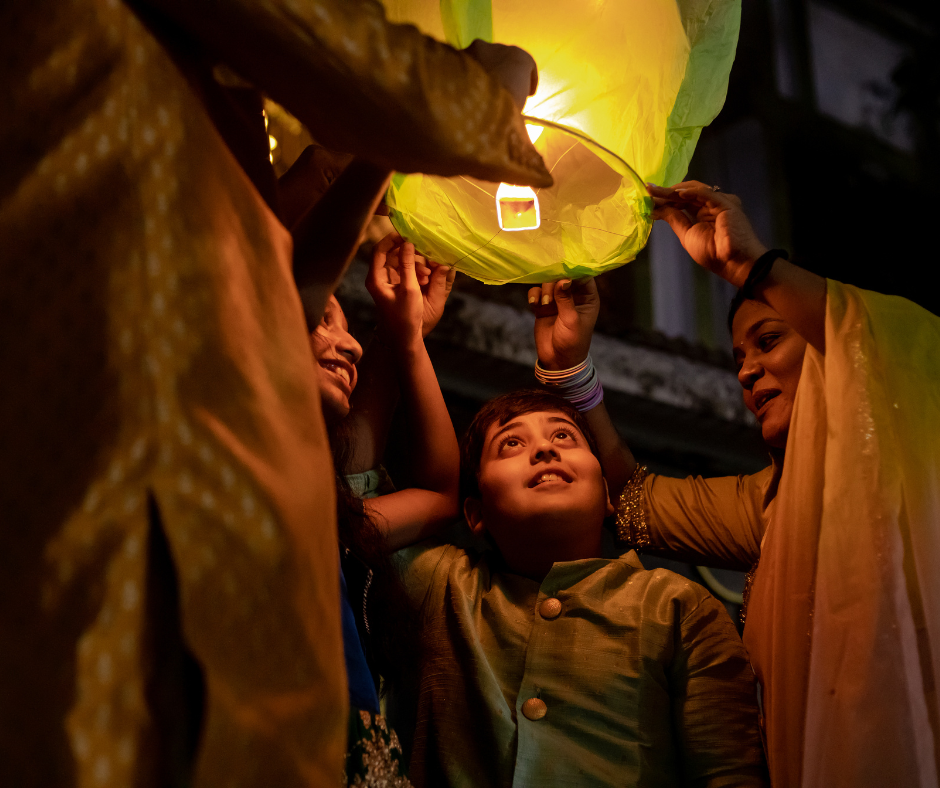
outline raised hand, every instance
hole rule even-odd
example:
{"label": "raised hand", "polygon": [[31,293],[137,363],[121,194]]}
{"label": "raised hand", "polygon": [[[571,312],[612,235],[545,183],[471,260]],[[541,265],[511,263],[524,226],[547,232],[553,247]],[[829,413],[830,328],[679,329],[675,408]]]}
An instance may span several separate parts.
{"label": "raised hand", "polygon": [[650,193],[654,199],[654,218],[666,220],[690,256],[701,266],[739,287],[744,284],[752,263],[767,250],[757,237],[742,208],[740,199],[734,195],[716,191],[711,187],[697,181],[687,181],[668,188],[648,185]]}
{"label": "raised hand", "polygon": [[[405,242],[397,234],[391,233],[375,245],[366,286],[376,305],[381,327],[391,335],[401,347],[408,347],[423,341],[424,300],[416,269],[416,258],[413,244]],[[391,259],[389,253],[398,246],[398,254]]]}
{"label": "raised hand", "polygon": [[578,280],[565,279],[530,288],[528,294],[528,302],[536,318],[534,333],[539,362],[544,369],[551,370],[567,369],[578,365],[588,356],[593,330],[598,316],[600,304],[596,283],[593,278]]}
{"label": "raised hand", "polygon": [[[441,319],[446,302],[452,290],[456,275],[456,269],[449,266],[444,266],[415,252],[415,271],[424,301],[422,321],[422,334],[425,338]],[[404,240],[396,233],[391,233],[379,244],[385,244],[387,249],[385,265],[388,270],[388,276],[393,284],[399,283],[398,271]],[[377,243],[376,250],[382,250]]]}

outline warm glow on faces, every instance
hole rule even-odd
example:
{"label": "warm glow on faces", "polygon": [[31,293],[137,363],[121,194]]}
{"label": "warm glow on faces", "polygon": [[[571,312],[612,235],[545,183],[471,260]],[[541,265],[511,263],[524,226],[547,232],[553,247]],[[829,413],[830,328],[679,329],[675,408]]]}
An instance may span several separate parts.
{"label": "warm glow on faces", "polygon": [[318,379],[324,415],[329,419],[344,418],[350,411],[349,398],[357,383],[356,365],[362,356],[362,349],[358,342],[349,334],[347,321],[336,298],[331,296],[327,304],[323,319],[318,327],[310,335],[310,343],[318,368]]}
{"label": "warm glow on faces", "polygon": [[734,317],[732,334],[734,359],[738,368],[738,379],[742,386],[745,406],[757,417],[765,442],[771,447],[781,449],[785,448],[797,389],[801,374],[807,342],[788,325],[775,310],[765,304],[748,300],[741,305]]}
{"label": "warm glow on faces", "polygon": [[542,411],[514,417],[505,425],[494,424],[488,430],[481,458],[478,479],[482,502],[480,509],[481,529],[490,533],[501,548],[506,540],[516,539],[525,532],[538,539],[551,540],[553,536],[563,538],[574,530],[600,529],[608,509],[607,490],[600,464],[583,435],[564,413],[557,411]]}

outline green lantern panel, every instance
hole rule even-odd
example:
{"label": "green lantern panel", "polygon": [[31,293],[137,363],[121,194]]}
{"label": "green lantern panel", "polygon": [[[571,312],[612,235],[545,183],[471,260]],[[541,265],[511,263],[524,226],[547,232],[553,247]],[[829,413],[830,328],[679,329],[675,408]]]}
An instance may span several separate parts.
{"label": "green lantern panel", "polygon": [[412,23],[459,48],[478,38],[515,44],[532,53],[539,67],[539,87],[524,109],[534,142],[556,180],[553,187],[535,192],[507,184],[491,184],[469,179],[396,174],[387,196],[392,222],[398,231],[424,253],[488,283],[539,282],[598,274],[634,259],[649,237],[652,205],[644,182],[671,184],[683,179],[702,127],[711,122],[723,104],[739,28],[740,0],[542,0],[535,4],[518,0],[383,0],[391,20]]}
{"label": "green lantern panel", "polygon": [[[520,186],[532,195],[508,196],[497,202],[500,185],[464,177],[456,178],[395,174],[387,198],[393,224],[404,237],[414,239],[424,254],[493,285],[514,282],[538,283],[560,278],[591,276],[630,261],[645,244],[650,231],[652,202],[641,179],[623,160],[576,131],[535,119],[527,119],[535,144],[556,180],[552,188],[533,190]],[[538,226],[532,226],[537,206]],[[518,223],[519,229],[507,225]]]}

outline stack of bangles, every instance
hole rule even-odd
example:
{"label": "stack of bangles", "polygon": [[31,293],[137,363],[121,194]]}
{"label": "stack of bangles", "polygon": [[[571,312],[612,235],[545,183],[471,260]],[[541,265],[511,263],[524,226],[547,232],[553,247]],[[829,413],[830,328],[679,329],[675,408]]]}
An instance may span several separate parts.
{"label": "stack of bangles", "polygon": [[580,412],[586,412],[597,406],[603,399],[603,390],[590,355],[581,364],[569,369],[553,371],[545,370],[536,361],[535,372],[535,377],[543,385],[549,388],[555,393],[567,400]]}

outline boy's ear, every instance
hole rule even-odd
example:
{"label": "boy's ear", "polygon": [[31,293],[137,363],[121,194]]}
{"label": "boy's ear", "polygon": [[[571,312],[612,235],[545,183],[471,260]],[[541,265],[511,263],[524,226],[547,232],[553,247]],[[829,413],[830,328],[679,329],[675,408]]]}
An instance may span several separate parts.
{"label": "boy's ear", "polygon": [[609,490],[606,478],[604,478],[605,495],[606,505],[606,510],[605,517],[609,517],[615,514],[616,511],[610,499]]}
{"label": "boy's ear", "polygon": [[471,497],[465,498],[463,510],[466,520],[470,528],[474,535],[479,536],[483,535],[486,530],[483,520],[482,513],[482,501]]}

